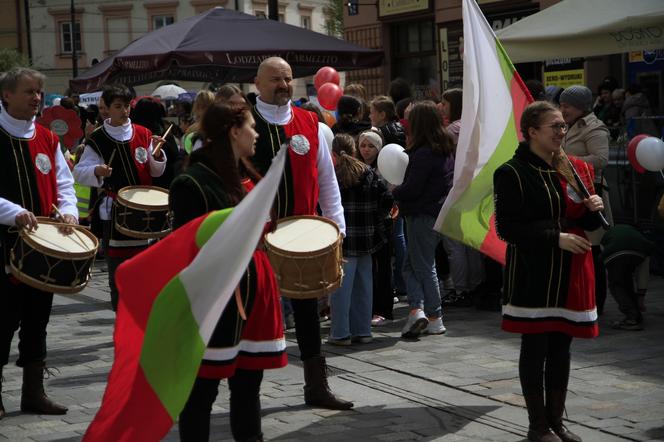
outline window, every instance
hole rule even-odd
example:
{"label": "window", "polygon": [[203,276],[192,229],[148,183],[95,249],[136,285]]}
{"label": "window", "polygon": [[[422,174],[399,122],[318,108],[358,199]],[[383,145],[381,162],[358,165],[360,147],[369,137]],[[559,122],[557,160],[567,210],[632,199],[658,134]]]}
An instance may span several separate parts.
{"label": "window", "polygon": [[302,14],[300,18],[301,18],[300,22],[301,27],[306,29],[311,30],[311,16],[303,15]]}
{"label": "window", "polygon": [[158,29],[162,27],[170,25],[174,23],[174,17],[171,15],[154,15],[156,16],[152,16],[152,29]]}
{"label": "window", "polygon": [[[72,41],[71,22],[61,22],[60,25],[60,29],[61,53],[72,53]],[[82,49],[81,43],[80,24],[79,22],[75,22],[75,35],[74,39],[76,46],[76,50],[80,52]]]}
{"label": "window", "polygon": [[109,53],[113,53],[122,49],[131,42],[130,35],[130,25],[128,17],[106,17],[106,28],[108,42],[106,51]]}

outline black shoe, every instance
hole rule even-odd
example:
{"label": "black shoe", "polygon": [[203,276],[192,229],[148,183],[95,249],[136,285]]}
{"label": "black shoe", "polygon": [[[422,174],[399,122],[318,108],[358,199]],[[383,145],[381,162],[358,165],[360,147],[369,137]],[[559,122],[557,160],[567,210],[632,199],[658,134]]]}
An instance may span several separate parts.
{"label": "black shoe", "polygon": [[643,325],[641,321],[637,321],[632,319],[623,319],[623,320],[615,322],[611,326],[613,329],[620,330],[638,331],[643,330]]}

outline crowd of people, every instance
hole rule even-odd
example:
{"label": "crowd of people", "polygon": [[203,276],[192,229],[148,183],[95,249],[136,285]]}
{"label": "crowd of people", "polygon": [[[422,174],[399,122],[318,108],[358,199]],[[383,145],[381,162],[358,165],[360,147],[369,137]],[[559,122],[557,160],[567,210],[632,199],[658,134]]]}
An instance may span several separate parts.
{"label": "crowd of people", "polygon": [[[624,92],[608,80],[600,86],[597,100],[585,85],[554,90],[529,82],[535,102],[524,111],[520,126],[524,141],[515,148],[515,155],[493,175],[497,232],[508,244],[505,268],[470,247],[434,230],[434,223],[453,184],[455,154],[461,128],[462,89],[450,89],[431,99],[413,98],[407,81],[394,80],[386,94],[369,98],[362,84],[347,84],[334,116],[304,99],[293,102],[292,69],[282,58],[266,59],[257,70],[254,93],[246,94],[234,84],[198,92],[192,105],[183,107],[179,128],[165,135],[167,110],[157,98],[135,96],[127,85],[105,85],[98,105],[87,109],[83,122],[87,136],[65,154],[48,130],[34,123],[45,78],[38,72],[20,67],[2,75],[1,154],[7,167],[0,190],[0,218],[3,254],[11,250],[16,228],[36,229],[36,215],[51,216],[51,203],[59,207],[66,223],[88,222],[101,238],[108,269],[112,308],[116,312],[121,299],[113,277],[119,265],[149,247],[152,240],[127,237],[112,220],[119,189],[142,184],[168,189],[173,231],[202,214],[236,206],[265,174],[283,143],[289,143],[288,161],[272,214],[273,221],[289,216],[318,214],[336,222],[343,237],[343,282],[322,307],[318,299],[282,299],[266,253],[258,247],[240,285],[240,295],[225,310],[206,351],[194,388],[178,422],[182,440],[209,440],[210,415],[221,379],[229,379],[231,432],[236,440],[261,441],[260,388],[264,370],[286,365],[284,330],[293,325],[304,369],[304,400],[308,405],[345,410],[354,405],[331,392],[321,345],[321,314],[331,319],[327,344],[340,346],[365,345],[373,340],[372,330],[394,321],[394,304],[407,301],[408,314],[400,334],[406,340],[445,333],[444,310],[463,306],[503,312],[503,330],[523,334],[518,370],[530,420],[530,441],[580,441],[562,423],[572,338],[597,336],[597,315],[602,313],[608,285],[625,318],[612,326],[626,330],[642,330],[648,261],[654,245],[631,226],[614,226],[606,234],[597,215],[601,210],[613,225],[605,176],[612,130],[624,125],[643,96],[632,87]],[[13,333],[20,327],[18,365],[24,367],[22,411],[62,415],[67,409],[48,400],[42,382],[46,358],[46,331],[53,295],[33,289],[2,272],[0,366],[7,365]],[[394,143],[404,147],[410,159],[401,185],[387,184],[377,166],[381,148]],[[74,191],[91,199],[88,219],[80,221]],[[29,166],[37,153],[47,155],[50,167]],[[270,343],[248,358],[248,342]],[[321,126],[329,126],[334,136],[330,144]],[[76,109],[75,99],[63,99],[60,104]]]}

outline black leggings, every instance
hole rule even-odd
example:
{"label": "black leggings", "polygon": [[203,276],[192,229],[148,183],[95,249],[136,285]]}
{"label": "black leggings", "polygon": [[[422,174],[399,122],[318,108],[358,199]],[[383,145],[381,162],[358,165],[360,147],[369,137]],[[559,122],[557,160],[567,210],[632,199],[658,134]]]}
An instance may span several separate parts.
{"label": "black leggings", "polygon": [[296,338],[301,355],[300,356],[301,360],[306,360],[321,354],[321,340],[320,335],[321,331],[319,319],[318,306],[318,299],[314,298],[308,299],[291,299],[295,323]]}
{"label": "black leggings", "polygon": [[570,369],[570,348],[572,340],[571,336],[557,332],[549,332],[537,334],[523,334],[522,338],[519,365],[519,374],[522,387],[524,393],[541,391],[545,384],[546,390],[567,389]]}
{"label": "black leggings", "polygon": [[[232,435],[235,440],[244,440],[261,435],[261,424],[260,387],[263,376],[263,370],[247,370],[237,369],[234,375],[228,381],[230,392],[230,423]],[[187,402],[179,417],[179,434],[182,442],[200,442],[209,440],[211,410],[218,393],[220,379],[206,379],[198,377]]]}

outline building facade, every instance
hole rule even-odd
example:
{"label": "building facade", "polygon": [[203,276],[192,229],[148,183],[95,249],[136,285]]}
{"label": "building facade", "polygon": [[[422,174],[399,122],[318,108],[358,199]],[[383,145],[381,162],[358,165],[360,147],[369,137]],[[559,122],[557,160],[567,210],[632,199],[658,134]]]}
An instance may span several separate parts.
{"label": "building facade", "polygon": [[[33,66],[47,75],[46,91],[54,93],[64,93],[72,76],[72,48],[76,44],[79,74],[95,63],[115,53],[145,33],[195,15],[217,6],[238,10],[259,16],[267,16],[267,0],[150,0],[146,1],[130,0],[75,0],[75,29],[72,33],[70,0],[30,0],[30,27],[33,44],[32,57]],[[327,0],[292,0],[279,2],[279,21],[325,33],[325,17],[324,10]],[[155,84],[136,86],[138,93],[148,93],[153,90]],[[200,83],[178,82],[187,89],[197,89],[201,87]],[[297,89],[305,90],[303,85]]]}
{"label": "building facade", "polygon": [[[375,4],[358,0],[351,0],[351,6],[344,11],[345,39],[371,48],[382,49],[385,53],[384,65],[378,69],[350,72],[346,81],[364,83],[371,95],[385,93],[392,79],[402,77],[410,83],[417,97],[435,97],[448,88],[462,86],[463,63],[458,51],[463,43],[462,0],[377,0]],[[629,63],[627,54],[577,59],[542,60],[542,62],[517,64],[516,67],[523,79],[536,79],[548,84],[585,84],[594,90],[606,75],[613,75],[623,84],[628,84],[634,80],[633,72],[640,70],[639,65]],[[477,0],[493,30],[498,30],[554,4],[561,0]]]}
{"label": "building facade", "polygon": [[0,48],[14,49],[28,58],[30,54],[30,42],[28,29],[29,27],[29,17],[26,13],[28,2],[25,0],[4,0],[2,3],[2,14],[0,14]]}

